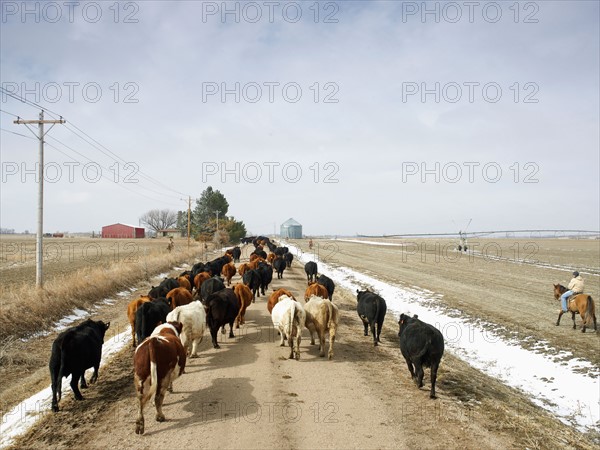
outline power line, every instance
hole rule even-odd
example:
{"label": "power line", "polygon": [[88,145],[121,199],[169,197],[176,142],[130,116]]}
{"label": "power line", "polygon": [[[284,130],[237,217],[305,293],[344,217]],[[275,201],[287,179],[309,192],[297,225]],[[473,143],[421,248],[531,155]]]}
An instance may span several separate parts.
{"label": "power line", "polygon": [[[20,136],[30,139],[36,139],[35,137],[26,135],[9,130],[2,128],[0,128],[0,130],[10,133]],[[17,117],[19,116],[14,116]]]}
{"label": "power line", "polygon": [[19,116],[17,115],[4,110],[0,109],[0,112],[3,112],[14,117],[18,118]]}
{"label": "power line", "polygon": [[[125,163],[129,163],[92,137],[87,133],[70,121],[66,124],[66,128],[89,145],[102,153],[106,156],[118,162],[119,160]],[[51,116],[63,117],[61,115],[25,98],[16,96],[11,92],[0,86],[0,90],[10,97],[35,108],[44,110]],[[138,169],[139,174],[146,179],[167,189],[180,195],[190,196],[168,186],[161,181],[153,177]],[[87,139],[81,135],[87,136]]]}
{"label": "power line", "polygon": [[[165,204],[172,205],[172,204],[160,199],[150,197],[146,195],[129,188],[125,184],[119,183],[114,183],[119,186],[129,191],[154,201],[161,202]],[[58,140],[59,139],[52,138],[68,149],[84,158],[93,163],[98,164],[99,167],[109,171],[111,170],[102,165],[94,161],[72,148]],[[54,149],[65,156],[69,158],[74,162],[82,162],[75,159],[58,148],[50,143],[47,143],[48,146]],[[173,198],[175,198],[169,194],[166,194],[141,185],[136,184],[137,187],[147,190],[154,193],[167,196]],[[100,173],[101,177],[113,182],[115,181],[104,174]],[[121,180],[121,176],[117,175],[120,182]]]}

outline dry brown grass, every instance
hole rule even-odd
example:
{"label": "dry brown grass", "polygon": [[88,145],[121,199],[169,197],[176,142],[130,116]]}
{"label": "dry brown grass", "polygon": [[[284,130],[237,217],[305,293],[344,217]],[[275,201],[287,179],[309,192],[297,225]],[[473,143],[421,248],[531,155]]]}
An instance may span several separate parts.
{"label": "dry brown grass", "polygon": [[2,290],[2,306],[0,310],[0,342],[16,337],[21,338],[46,329],[75,308],[86,308],[103,299],[108,298],[142,280],[148,280],[152,275],[169,270],[172,266],[186,262],[191,263],[198,254],[198,247],[193,247],[189,251],[181,245],[174,252],[168,253],[162,249],[155,252],[143,252],[135,263],[124,260],[117,262],[104,262],[95,266],[79,268],[69,273],[58,274],[45,283],[43,290],[39,290],[31,283],[8,287]]}

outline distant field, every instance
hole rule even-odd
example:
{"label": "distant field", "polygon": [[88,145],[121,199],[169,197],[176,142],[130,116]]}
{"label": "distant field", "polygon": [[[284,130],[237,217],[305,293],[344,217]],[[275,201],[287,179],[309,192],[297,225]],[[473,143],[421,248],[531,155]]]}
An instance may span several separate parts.
{"label": "distant field", "polygon": [[530,264],[536,264],[560,269],[586,271],[598,274],[600,266],[600,239],[540,239],[532,238],[468,239],[468,253],[458,253],[456,249],[458,244],[458,239],[395,239],[383,238],[362,239],[352,238],[350,239],[328,240],[320,241],[320,253],[326,258],[336,252],[336,247],[347,241],[359,241],[379,243],[382,247],[395,248],[405,262],[416,262],[432,264],[443,263],[455,263],[460,261],[469,263],[501,261]]}
{"label": "distant field", "polygon": [[[115,263],[132,264],[143,264],[147,258],[162,254],[167,254],[168,238],[148,239],[113,239],[91,238],[44,238],[43,242],[44,252],[44,281],[50,281],[59,275],[66,275],[79,269],[105,267]],[[28,283],[35,285],[36,243],[34,237],[25,237],[14,235],[1,235],[0,240],[0,275],[2,282],[0,289],[0,295],[4,290]],[[175,239],[175,251],[187,249],[187,239]],[[197,242],[191,241],[191,249],[202,250],[202,246]]]}
{"label": "distant field", "polygon": [[567,351],[600,365],[600,333],[581,334],[581,318],[576,316],[577,330],[573,331],[571,317],[564,316],[559,327],[555,325],[560,304],[553,297],[553,283],[568,284],[574,270],[580,271],[585,281],[585,292],[592,296],[596,304],[596,314],[600,319],[600,240],[590,239],[468,239],[469,253],[460,253],[456,249],[459,240],[441,239],[364,239],[362,243],[352,239],[314,240],[314,249],[309,251],[306,241],[290,241],[304,252],[313,253],[316,259],[329,264],[349,267],[355,270],[401,286],[417,286],[442,295],[438,304],[471,317],[475,320],[482,319],[506,328],[507,337],[516,332],[521,338],[532,336],[532,342],[547,341],[555,348]]}

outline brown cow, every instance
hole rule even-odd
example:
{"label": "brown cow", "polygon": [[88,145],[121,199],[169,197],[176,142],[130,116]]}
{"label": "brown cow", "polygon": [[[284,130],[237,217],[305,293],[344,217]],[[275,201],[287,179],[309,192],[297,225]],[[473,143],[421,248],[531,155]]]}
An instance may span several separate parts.
{"label": "brown cow", "polygon": [[328,299],[329,295],[327,289],[322,285],[315,282],[310,284],[305,291],[305,301],[309,301],[308,300],[312,295],[320,297],[324,299]]}
{"label": "brown cow", "polygon": [[156,328],[151,336],[142,342],[135,351],[134,358],[134,383],[139,404],[139,410],[135,430],[136,434],[144,434],[144,424],[143,410],[150,397],[155,396],[156,421],[164,422],[165,417],[162,411],[162,406],[166,392],[176,378],[184,373],[186,361],[186,352],[179,338],[183,326],[178,322],[169,322]]}
{"label": "brown cow", "polygon": [[141,304],[146,302],[151,301],[151,298],[147,296],[140,296],[140,298],[130,301],[127,308],[127,313],[129,321],[131,326],[132,332],[132,344],[135,349],[136,346],[135,330],[136,314],[137,310]]}
{"label": "brown cow", "polygon": [[292,293],[289,291],[283,288],[277,290],[273,290],[273,293],[271,294],[267,303],[267,308],[269,312],[270,313],[271,313],[273,308],[279,301],[281,296],[285,295],[293,299],[294,300],[296,300]]}
{"label": "brown cow", "polygon": [[234,292],[238,300],[239,305],[240,309],[235,321],[236,327],[238,329],[240,324],[245,324],[245,312],[247,308],[252,302],[253,298],[252,291],[245,285],[241,283],[234,284]]}
{"label": "brown cow", "polygon": [[183,287],[187,289],[191,292],[192,290],[192,286],[189,280],[189,276],[181,276],[177,278],[180,287]]}
{"label": "brown cow", "polygon": [[270,264],[272,264],[273,260],[275,259],[277,255],[274,253],[272,252],[268,254],[267,258],[267,262]]}
{"label": "brown cow", "polygon": [[257,257],[257,258],[251,261],[248,265],[251,270],[253,270],[257,268],[259,263],[265,261],[263,258],[259,257]]}
{"label": "brown cow", "polygon": [[223,266],[221,273],[227,282],[227,286],[230,286],[232,277],[236,274],[236,269],[234,264],[232,263],[228,263]]}
{"label": "brown cow", "polygon": [[261,257],[260,256],[254,253],[252,253],[249,258],[249,261],[252,262],[257,259]]}
{"label": "brown cow", "polygon": [[170,309],[175,309],[176,307],[188,304],[192,302],[193,300],[192,294],[187,289],[183,287],[179,287],[171,290],[166,296],[167,300],[172,308]]}
{"label": "brown cow", "polygon": [[237,271],[239,275],[243,277],[244,273],[248,270],[250,270],[249,265],[248,263],[243,263],[238,267]]}
{"label": "brown cow", "polygon": [[208,272],[199,272],[194,278],[194,285],[196,289],[198,293],[203,282],[212,277],[211,276]]}

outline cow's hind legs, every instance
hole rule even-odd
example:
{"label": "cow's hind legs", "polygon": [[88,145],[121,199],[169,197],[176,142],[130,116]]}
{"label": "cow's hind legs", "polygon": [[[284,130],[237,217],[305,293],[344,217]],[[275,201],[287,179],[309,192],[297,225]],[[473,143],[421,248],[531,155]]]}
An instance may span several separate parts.
{"label": "cow's hind legs", "polygon": [[137,396],[139,404],[138,415],[136,422],[136,426],[135,431],[136,434],[143,434],[145,430],[145,422],[143,412],[145,406],[150,397],[152,397],[143,391],[148,392],[150,388],[149,381],[148,382],[144,382],[137,392]]}
{"label": "cow's hind legs", "polygon": [[229,323],[230,330],[229,334],[229,338],[235,338],[235,336],[233,332],[233,321]]}
{"label": "cow's hind legs", "polygon": [[[156,421],[161,422],[165,421],[165,417],[162,411],[162,405],[164,400],[166,388],[159,383],[155,396],[156,417]],[[170,376],[165,378],[170,379]]]}
{"label": "cow's hind legs", "polygon": [[436,398],[435,389],[436,379],[437,377],[438,363],[434,363],[431,367],[431,385],[430,398],[434,399]]}
{"label": "cow's hind legs", "polygon": [[405,360],[407,364],[409,371],[411,375],[411,377],[414,381],[415,376],[415,372],[414,371],[412,362],[407,358],[405,356]]}
{"label": "cow's hind legs", "polygon": [[92,384],[95,384],[97,381],[98,377],[99,363],[98,364],[94,366],[94,372],[90,380],[91,385]]}
{"label": "cow's hind legs", "polygon": [[378,346],[378,339],[376,331],[376,326],[374,321],[370,324],[372,335],[373,333],[374,346]]}
{"label": "cow's hind legs", "polygon": [[424,371],[420,361],[415,363],[415,376],[414,380],[418,387],[419,388],[423,387],[423,383]]}
{"label": "cow's hind legs", "polygon": [[319,334],[319,342],[320,340],[319,349],[320,353],[319,355],[320,357],[324,357],[325,355],[325,334],[323,329]]}
{"label": "cow's hind legs", "polygon": [[[73,391],[76,400],[83,400],[83,397],[79,389],[78,384],[80,380],[80,378],[82,378],[84,374],[74,373],[72,373],[70,385]],[[85,383],[85,381],[82,382]]]}
{"label": "cow's hind legs", "polygon": [[380,336],[383,323],[382,322],[378,322],[380,323],[377,323],[377,342],[381,343]]}
{"label": "cow's hind legs", "polygon": [[[85,371],[84,371],[81,376],[80,381],[80,388],[83,389],[87,389],[88,387],[88,385],[85,378]],[[90,382],[91,383],[93,383],[91,379]]]}
{"label": "cow's hind legs", "polygon": [[367,322],[363,322],[364,328],[364,336],[368,336],[369,335],[368,328],[369,324]]}

